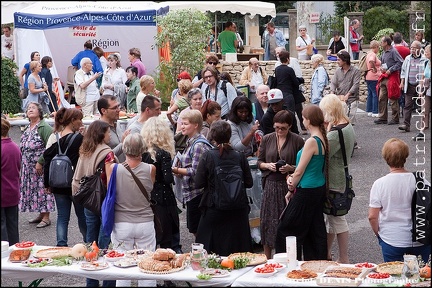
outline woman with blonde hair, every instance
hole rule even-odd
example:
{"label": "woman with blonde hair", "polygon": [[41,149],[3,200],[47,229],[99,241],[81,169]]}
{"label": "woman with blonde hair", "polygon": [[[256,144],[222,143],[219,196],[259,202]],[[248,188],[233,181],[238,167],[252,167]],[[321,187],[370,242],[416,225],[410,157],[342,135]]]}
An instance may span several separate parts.
{"label": "woman with blonde hair", "polygon": [[42,70],[42,64],[38,61],[30,61],[30,67],[31,73],[28,78],[28,95],[26,99],[24,99],[24,110],[26,110],[28,103],[35,102],[39,103],[42,107],[44,113],[49,113],[48,103],[50,102],[47,93],[48,89],[48,85],[41,80],[40,74]]}
{"label": "woman with blonde hair", "polygon": [[[338,129],[342,130],[346,155],[351,155],[354,148],[355,139],[355,135],[353,127],[350,123],[349,119],[345,112],[344,103],[334,94],[329,94],[322,99],[319,105],[324,115],[324,122],[326,127],[329,149],[329,190],[342,193],[344,192],[346,186],[344,164],[342,153],[342,148],[339,140]],[[337,237],[339,252],[339,257],[337,262],[342,263],[349,263],[348,252],[348,245],[349,227],[345,215],[339,216],[325,215],[326,226],[327,230],[327,259],[331,260],[331,250],[335,236]],[[351,157],[347,157],[348,165]]]}
{"label": "woman with blonde hair", "polygon": [[140,78],[140,86],[141,90],[140,91],[137,95],[136,97],[136,101],[137,111],[141,111],[141,103],[145,96],[150,95],[150,94],[158,97],[160,92],[154,88],[156,85],[153,77],[149,75],[145,75]]}
{"label": "woman with blonde hair", "polygon": [[173,126],[175,131],[176,129],[176,123],[172,116],[175,112],[179,113],[189,106],[190,104],[187,95],[189,91],[193,88],[192,83],[189,79],[181,79],[178,83],[178,92],[176,96],[176,99],[174,103],[168,110],[166,114],[170,122]]}
{"label": "woman with blonde hair", "polygon": [[311,97],[310,102],[313,104],[318,105],[323,97],[323,93],[325,88],[329,83],[329,77],[327,72],[323,65],[324,57],[320,54],[315,54],[311,56],[312,67],[314,70],[311,80]]}
{"label": "woman with blonde hair", "polygon": [[306,139],[304,147],[297,154],[296,167],[294,173],[287,177],[288,192],[285,196],[287,207],[281,216],[276,235],[275,247],[276,253],[286,252],[286,236],[297,236],[297,260],[327,260],[327,240],[325,223],[323,213],[323,204],[326,199],[326,195],[328,191],[328,157],[329,151],[323,113],[319,107],[315,105],[307,105],[303,110],[303,122],[312,137]]}
{"label": "woman with blonde hair", "polygon": [[175,155],[175,149],[173,135],[168,123],[159,117],[151,117],[145,122],[141,131],[141,135],[147,147],[147,151],[142,157],[144,162],[155,165],[156,169],[156,178],[151,195],[151,199],[156,202],[155,211],[161,223],[163,232],[162,235],[157,235],[157,244],[162,248],[169,248],[173,247],[173,235],[179,233],[179,218],[177,210],[177,203],[172,186],[174,179],[171,168],[172,164],[172,160]]}
{"label": "woman with blonde hair", "polygon": [[378,82],[378,78],[380,77],[381,73],[380,69],[378,69],[381,65],[381,61],[377,55],[380,48],[380,43],[373,39],[370,43],[370,49],[366,56],[366,62],[368,70],[365,75],[366,82],[368,91],[366,106],[366,111],[368,116],[374,117],[378,117],[379,112],[378,109],[378,96],[376,86]]}

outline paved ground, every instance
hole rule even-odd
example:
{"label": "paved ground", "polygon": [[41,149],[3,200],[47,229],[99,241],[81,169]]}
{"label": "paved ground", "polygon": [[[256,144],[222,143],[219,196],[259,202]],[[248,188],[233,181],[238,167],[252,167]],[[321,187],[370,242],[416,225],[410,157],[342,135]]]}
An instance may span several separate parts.
{"label": "paved ground", "polygon": [[[357,141],[360,148],[355,150],[350,167],[350,172],[353,177],[353,185],[356,196],[353,202],[352,208],[347,217],[350,228],[349,257],[351,263],[362,262],[366,261],[376,263],[383,262],[380,248],[367,220],[369,193],[371,186],[376,179],[388,173],[388,168],[381,156],[381,149],[384,142],[392,137],[397,137],[407,142],[410,146],[410,156],[406,164],[406,168],[411,171],[423,169],[427,172],[427,178],[430,182],[431,160],[430,130],[426,130],[426,142],[414,142],[411,138],[417,134],[415,131],[407,133],[398,131],[397,125],[377,125],[373,123],[374,118],[367,117],[364,112],[360,111],[357,116],[357,122],[354,128],[357,136]],[[33,218],[36,213],[20,213],[20,239],[34,241],[42,245],[55,245],[55,234],[56,212],[51,215],[52,225],[42,229],[36,229],[34,224],[28,224],[28,219]],[[40,286],[50,287],[65,286],[85,286],[85,279],[80,277],[71,277],[64,275],[60,275],[43,280]],[[181,220],[181,241],[184,253],[190,250],[193,237],[185,227],[185,212],[180,214]],[[76,217],[72,216],[72,222],[69,228],[69,244],[72,245],[80,242],[80,237],[77,226]],[[17,286],[18,282],[1,277],[1,286]],[[19,142],[20,131],[18,127],[14,127],[10,134],[14,141]],[[337,248],[334,244],[333,249],[336,260],[337,256]],[[177,282],[177,286],[188,286],[183,282]],[[258,245],[256,252],[262,251]],[[364,109],[364,104],[359,106]]]}

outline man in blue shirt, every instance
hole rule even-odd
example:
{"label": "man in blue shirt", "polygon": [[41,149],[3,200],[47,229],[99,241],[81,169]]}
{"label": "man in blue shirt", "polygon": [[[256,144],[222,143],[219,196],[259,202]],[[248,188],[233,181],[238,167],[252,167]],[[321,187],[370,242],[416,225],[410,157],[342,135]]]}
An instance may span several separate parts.
{"label": "man in blue shirt", "polygon": [[90,58],[90,59],[93,64],[92,72],[97,73],[99,72],[102,73],[104,72],[100,61],[98,57],[94,51],[93,50],[92,51],[93,47],[91,40],[87,40],[84,44],[84,50],[79,52],[76,56],[72,58],[71,62],[72,66],[78,67],[77,68],[77,70],[81,68],[80,63],[81,59],[85,57]]}

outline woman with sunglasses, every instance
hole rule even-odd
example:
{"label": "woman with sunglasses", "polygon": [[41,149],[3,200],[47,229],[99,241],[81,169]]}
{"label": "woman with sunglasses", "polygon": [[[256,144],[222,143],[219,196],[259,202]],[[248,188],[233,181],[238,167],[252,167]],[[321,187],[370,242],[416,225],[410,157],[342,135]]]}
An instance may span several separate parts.
{"label": "woman with sunglasses", "polygon": [[298,135],[292,132],[291,129],[293,122],[292,114],[286,110],[282,110],[277,112],[273,119],[275,132],[273,132],[264,136],[259,147],[258,166],[262,172],[262,187],[263,195],[260,213],[260,219],[261,243],[263,244],[264,252],[268,259],[272,259],[272,250],[274,246],[278,220],[285,206],[285,195],[288,188],[286,181],[286,177],[287,173],[292,173],[295,169],[296,156],[298,152],[304,145],[304,140]]}
{"label": "woman with sunglasses", "polygon": [[[194,89],[195,88],[201,88],[203,83],[204,83],[204,80],[202,76],[202,70],[199,70],[193,79],[192,81]],[[204,68],[208,66],[216,67],[219,63],[219,60],[217,56],[215,55],[211,55],[206,59]],[[218,75],[220,73],[218,69],[217,71]]]}

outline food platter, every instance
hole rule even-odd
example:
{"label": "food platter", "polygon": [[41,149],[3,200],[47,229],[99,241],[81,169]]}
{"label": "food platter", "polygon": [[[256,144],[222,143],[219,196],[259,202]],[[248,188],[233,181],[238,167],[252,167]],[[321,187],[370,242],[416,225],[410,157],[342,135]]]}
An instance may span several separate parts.
{"label": "food platter", "polygon": [[314,272],[309,271],[297,270],[292,270],[286,274],[287,279],[291,281],[300,282],[306,282],[313,281],[317,278],[318,274]]}
{"label": "food platter", "polygon": [[353,265],[349,266],[343,266],[337,265],[339,266],[330,266],[321,274],[317,277],[316,281],[317,285],[322,286],[329,286],[333,287],[337,286],[350,287],[355,287],[360,285],[368,272],[366,269],[361,268],[353,267]]}
{"label": "food platter", "polygon": [[69,256],[72,250],[72,248],[68,247],[55,247],[51,248],[48,248],[39,250],[34,253],[34,257],[39,258],[61,258],[59,257]]}
{"label": "food platter", "polygon": [[134,259],[127,258],[123,258],[123,259],[117,261],[112,264],[117,267],[124,268],[133,267],[138,265],[138,261]]}
{"label": "food platter", "polygon": [[81,269],[89,271],[93,271],[102,270],[108,268],[109,268],[109,264],[105,262],[91,261],[93,262],[83,262],[80,266]]}
{"label": "food platter", "polygon": [[17,250],[24,249],[22,250],[31,249],[35,246],[35,242],[31,241],[24,241],[17,243],[12,246],[14,250]]}
{"label": "food platter", "polygon": [[47,265],[53,262],[54,261],[50,258],[39,258],[35,259],[31,259],[20,262],[25,266],[33,267],[32,266],[32,265],[39,264],[43,263],[43,264]]}
{"label": "food platter", "polygon": [[31,252],[31,250],[29,249],[24,249],[26,250],[20,249],[22,250],[14,250],[10,253],[9,257],[9,261],[13,263],[19,263],[28,259],[29,259]]}
{"label": "food platter", "polygon": [[201,274],[206,274],[212,276],[212,278],[219,278],[226,277],[230,276],[230,271],[223,269],[207,268],[200,271]]}
{"label": "food platter", "polygon": [[242,257],[250,259],[249,260],[249,264],[248,262],[247,266],[254,266],[266,263],[267,262],[267,258],[265,254],[260,254],[248,252],[244,252],[240,253],[233,253],[228,256],[229,259],[233,259]]}
{"label": "food platter", "polygon": [[338,263],[334,261],[322,260],[312,260],[310,261],[306,261],[300,265],[301,270],[305,271],[309,271],[317,273],[323,273],[328,267],[333,266],[339,266],[339,264]]}
{"label": "food platter", "polygon": [[392,280],[392,278],[390,274],[386,273],[381,273],[377,272],[379,273],[371,273],[366,276],[366,280],[368,283],[381,284],[386,283],[390,283]]}
{"label": "food platter", "polygon": [[377,265],[376,270],[377,272],[382,273],[388,273],[392,275],[398,275],[402,274],[402,270],[404,265],[404,263],[400,261],[394,261],[390,262],[385,262]]}

